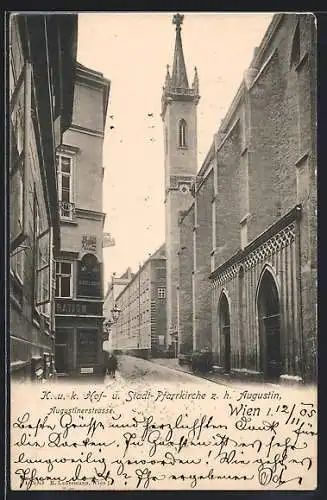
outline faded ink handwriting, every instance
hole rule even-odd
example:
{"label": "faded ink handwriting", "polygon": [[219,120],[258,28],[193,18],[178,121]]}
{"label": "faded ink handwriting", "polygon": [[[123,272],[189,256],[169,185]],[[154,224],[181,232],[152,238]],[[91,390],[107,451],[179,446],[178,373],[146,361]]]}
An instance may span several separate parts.
{"label": "faded ink handwriting", "polygon": [[47,488],[90,489],[94,488],[133,489],[251,489],[296,488],[301,489],[316,472],[317,411],[315,403],[305,399],[294,402],[285,399],[276,391],[259,392],[240,391],[233,394],[225,390],[215,396],[202,390],[186,390],[175,392],[167,389],[139,391],[113,392],[87,390],[83,392],[75,388],[68,392],[42,391],[40,397],[42,404],[35,405],[22,412],[16,411],[11,423],[12,437],[12,475],[17,489],[26,490]]}

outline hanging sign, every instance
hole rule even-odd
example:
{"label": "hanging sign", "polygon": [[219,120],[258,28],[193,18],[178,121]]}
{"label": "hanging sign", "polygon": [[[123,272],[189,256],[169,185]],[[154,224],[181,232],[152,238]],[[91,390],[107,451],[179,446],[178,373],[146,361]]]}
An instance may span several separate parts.
{"label": "hanging sign", "polygon": [[105,248],[115,246],[115,240],[112,236],[111,233],[103,233],[103,240],[102,244],[103,248]]}

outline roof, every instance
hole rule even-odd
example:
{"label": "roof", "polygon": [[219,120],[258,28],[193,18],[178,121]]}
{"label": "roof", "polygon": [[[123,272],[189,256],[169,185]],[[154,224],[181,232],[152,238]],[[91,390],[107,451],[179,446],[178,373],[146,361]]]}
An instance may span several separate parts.
{"label": "roof", "polygon": [[[276,13],[273,17],[265,33],[259,46],[255,48],[254,55],[249,67],[260,67],[262,63],[267,48],[277,30],[280,23],[285,15],[284,13]],[[241,101],[244,93],[244,81],[242,80],[234,97],[218,129],[219,133],[226,133]],[[221,146],[224,139],[220,141],[214,140],[210,147],[197,175],[203,175],[206,171],[215,150]]]}
{"label": "roof", "polygon": [[79,62],[76,62],[76,78],[78,78],[85,81],[87,84],[104,89],[103,100],[104,128],[105,126],[108,106],[109,96],[111,85],[111,81],[105,77],[101,72],[94,70],[84,65]]}
{"label": "roof", "polygon": [[118,300],[123,293],[124,293],[128,286],[130,286],[148,264],[153,260],[159,259],[166,260],[166,246],[164,242],[143,264],[144,265],[140,265],[138,270],[135,274],[134,272],[130,281],[123,291],[117,296],[116,300]]}
{"label": "roof", "polygon": [[166,246],[164,242],[153,254],[152,254],[149,260],[160,259],[165,259],[166,257]]}
{"label": "roof", "polygon": [[[174,88],[189,89],[188,81],[185,63],[182,44],[181,31],[181,25],[184,16],[180,16],[177,14],[173,19],[173,23],[176,24],[176,35],[174,56],[172,73],[171,80],[171,86]],[[178,22],[174,22],[178,15]]]}

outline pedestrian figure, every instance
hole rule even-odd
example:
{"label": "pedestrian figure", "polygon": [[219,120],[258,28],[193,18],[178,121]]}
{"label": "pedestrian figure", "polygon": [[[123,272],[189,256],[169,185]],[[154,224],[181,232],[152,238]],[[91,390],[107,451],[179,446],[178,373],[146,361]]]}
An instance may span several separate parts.
{"label": "pedestrian figure", "polygon": [[115,374],[117,369],[117,365],[118,365],[117,359],[114,353],[107,353],[106,360],[105,359],[106,365],[106,374],[115,378]]}

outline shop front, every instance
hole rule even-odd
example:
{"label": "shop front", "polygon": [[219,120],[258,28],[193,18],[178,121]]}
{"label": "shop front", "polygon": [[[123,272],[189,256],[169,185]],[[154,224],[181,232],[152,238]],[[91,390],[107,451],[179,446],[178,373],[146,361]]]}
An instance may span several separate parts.
{"label": "shop front", "polygon": [[79,300],[69,299],[56,299],[56,330],[55,353],[55,363],[56,371],[58,376],[97,376],[101,377],[103,373],[102,327],[103,323],[102,309],[103,305],[102,301]]}

